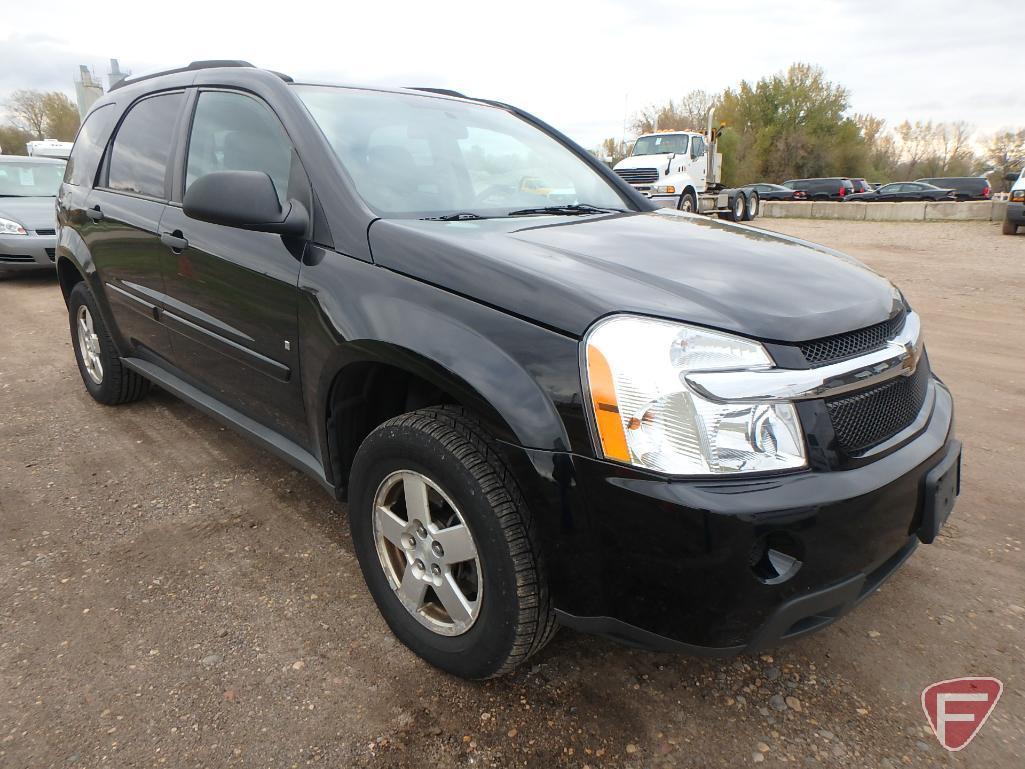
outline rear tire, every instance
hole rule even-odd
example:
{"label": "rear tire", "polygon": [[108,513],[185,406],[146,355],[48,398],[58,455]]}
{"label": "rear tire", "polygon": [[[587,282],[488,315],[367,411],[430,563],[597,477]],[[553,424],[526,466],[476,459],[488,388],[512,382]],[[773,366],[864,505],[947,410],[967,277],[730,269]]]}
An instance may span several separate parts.
{"label": "rear tire", "polygon": [[135,401],[144,397],[150,388],[150,381],[123,365],[101,315],[98,311],[96,301],[84,282],[78,282],[69,295],[69,315],[72,343],[81,376],[88,392],[97,401],[106,405],[118,405]]}
{"label": "rear tire", "polygon": [[747,202],[747,208],[744,221],[750,221],[756,219],[760,212],[760,197],[756,191],[752,191],[749,196]]}
{"label": "rear tire", "polygon": [[[462,678],[480,679],[506,674],[544,646],[555,633],[556,624],[532,516],[492,437],[464,410],[454,407],[433,407],[398,416],[377,427],[361,444],[352,466],[349,519],[355,549],[366,583],[383,617],[399,640],[432,665]],[[452,534],[458,529],[463,538],[457,548]]]}
{"label": "rear tire", "polygon": [[747,204],[745,195],[741,192],[738,192],[730,204],[730,210],[727,214],[727,218],[731,221],[736,222],[740,222],[744,221],[747,215]]}
{"label": "rear tire", "polygon": [[1013,235],[1017,234],[1018,227],[1019,225],[1012,223],[1008,218],[1004,218],[1002,226],[1002,233],[1005,235]]}

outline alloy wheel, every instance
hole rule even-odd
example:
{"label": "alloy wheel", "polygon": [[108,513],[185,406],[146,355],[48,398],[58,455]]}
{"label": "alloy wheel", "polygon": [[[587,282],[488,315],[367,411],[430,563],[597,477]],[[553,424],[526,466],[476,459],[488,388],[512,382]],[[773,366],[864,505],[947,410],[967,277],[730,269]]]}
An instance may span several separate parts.
{"label": "alloy wheel", "polygon": [[483,590],[482,575],[477,548],[472,535],[456,505],[436,484],[423,474],[409,469],[390,473],[382,482],[375,495],[373,513],[374,538],[380,562],[391,587],[406,610],[424,626],[439,635],[456,636],[468,632],[479,615]]}
{"label": "alloy wheel", "polygon": [[81,356],[82,362],[88,375],[93,382],[98,385],[102,384],[103,378],[103,367],[101,357],[101,349],[98,336],[95,332],[91,314],[87,306],[83,304],[79,308],[77,315],[77,333],[79,349]]}

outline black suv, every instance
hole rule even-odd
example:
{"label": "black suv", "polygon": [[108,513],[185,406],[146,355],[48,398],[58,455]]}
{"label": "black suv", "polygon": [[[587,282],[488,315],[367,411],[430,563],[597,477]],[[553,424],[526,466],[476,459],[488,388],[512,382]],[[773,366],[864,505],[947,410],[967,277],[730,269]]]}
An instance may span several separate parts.
{"label": "black suv", "polygon": [[306,85],[241,62],[198,62],[182,69],[125,82],[97,101],[80,130],[60,193],[57,264],[82,380],[96,401],[112,405],[139,399],[152,382],[218,418],[313,476],[348,506],[354,546],[369,589],[396,636],[428,661],[463,677],[504,673],[545,645],[558,623],[655,648],[722,654],[762,648],[825,626],[875,590],[922,542],[931,542],[955,503],[961,446],[952,434],[952,397],[930,370],[917,317],[894,286],[847,256],[789,238],[653,207],[587,152],[533,116],[510,106],[446,92]]}
{"label": "black suv", "polygon": [[797,179],[784,181],[783,186],[794,190],[806,192],[806,200],[831,201],[842,201],[855,192],[855,187],[851,179],[836,177]]}

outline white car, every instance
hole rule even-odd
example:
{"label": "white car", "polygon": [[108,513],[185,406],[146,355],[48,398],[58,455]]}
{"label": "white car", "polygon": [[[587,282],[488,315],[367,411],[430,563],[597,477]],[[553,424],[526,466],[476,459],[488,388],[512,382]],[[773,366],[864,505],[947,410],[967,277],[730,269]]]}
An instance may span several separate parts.
{"label": "white car", "polygon": [[1010,193],[1005,218],[1003,224],[1003,234],[1012,235],[1017,233],[1018,227],[1025,226],[1025,169],[1018,175],[1008,174],[1006,178],[1010,181],[1014,181]]}

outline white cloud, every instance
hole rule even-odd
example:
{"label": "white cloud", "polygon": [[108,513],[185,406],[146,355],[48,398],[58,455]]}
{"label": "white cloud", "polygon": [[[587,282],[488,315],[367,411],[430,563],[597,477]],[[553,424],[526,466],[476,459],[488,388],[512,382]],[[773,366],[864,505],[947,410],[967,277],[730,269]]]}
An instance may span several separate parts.
{"label": "white cloud", "polygon": [[245,4],[187,0],[162,5],[112,0],[85,9],[80,2],[48,1],[46,14],[20,13],[13,31],[0,32],[0,96],[17,88],[59,88],[73,94],[72,82],[80,62],[105,75],[110,56],[137,73],[205,58],[240,58],[303,78],[354,83],[448,87],[517,104],[562,129],[587,146],[622,132],[624,112],[699,88],[714,90],[774,73],[799,60],[822,65],[830,78],[850,88],[854,110],[875,113],[893,123],[908,119],[967,120],[984,133],[1025,122],[1014,55],[1022,52],[1012,4],[996,0],[911,0],[883,5],[852,0],[783,0],[745,5],[734,14],[705,4],[655,0],[573,2],[523,0],[512,3],[392,1],[384,3],[249,2]]}

